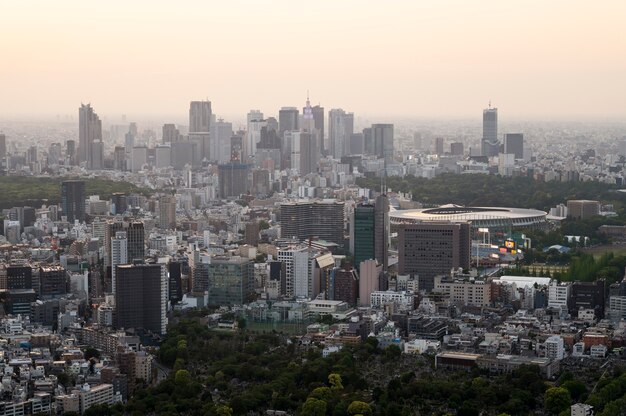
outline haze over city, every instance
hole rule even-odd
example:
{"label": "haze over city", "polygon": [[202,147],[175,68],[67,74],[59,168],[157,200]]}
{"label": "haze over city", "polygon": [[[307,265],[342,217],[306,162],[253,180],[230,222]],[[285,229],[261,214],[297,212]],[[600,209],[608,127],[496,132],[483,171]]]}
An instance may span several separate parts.
{"label": "haze over city", "polygon": [[490,100],[512,119],[618,120],[626,115],[626,29],[623,24],[626,8],[624,1],[607,1],[597,4],[581,1],[526,1],[504,2],[482,1],[393,2],[393,6],[377,1],[256,2],[248,1],[174,3],[145,1],[99,3],[30,1],[4,3],[0,12],[0,47],[3,63],[0,67],[0,118],[74,116],[79,103],[93,103],[103,117],[118,117],[123,113],[134,119],[166,117],[175,121],[185,120],[189,100],[210,98],[217,115],[240,121],[251,107],[271,112],[285,105],[301,105],[308,89],[314,104],[347,108],[362,117],[473,118]]}

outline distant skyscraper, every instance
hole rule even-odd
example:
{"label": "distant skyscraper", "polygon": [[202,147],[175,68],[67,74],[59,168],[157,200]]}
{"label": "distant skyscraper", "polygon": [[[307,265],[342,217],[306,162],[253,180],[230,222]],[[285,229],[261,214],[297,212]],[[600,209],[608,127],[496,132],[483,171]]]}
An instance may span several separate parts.
{"label": "distant skyscraper", "polygon": [[211,145],[210,141],[211,121],[212,117],[211,106],[211,101],[193,101],[190,103],[189,118],[189,140],[197,142],[199,147],[201,160],[205,158],[209,161],[211,158],[210,149]]}
{"label": "distant skyscraper", "polygon": [[93,152],[92,148],[94,142],[102,142],[102,126],[101,121],[98,116],[93,110],[89,103],[86,105],[82,104],[79,110],[79,138],[78,161],[79,163],[86,162],[89,169],[92,169],[93,161],[92,162]]}
{"label": "distant skyscraper", "polygon": [[319,131],[319,138],[320,152],[323,153],[326,151],[325,133],[324,130],[325,125],[324,108],[318,105],[312,107],[312,110],[315,128]]}
{"label": "distant skyscraper", "polygon": [[[0,133],[0,160],[6,158],[7,154],[6,140],[6,136],[5,135]],[[0,162],[1,164],[1,160]]]}
{"label": "distant skyscraper", "polygon": [[238,197],[243,194],[247,194],[250,189],[248,177],[250,166],[246,164],[232,162],[227,164],[218,165],[218,173],[220,198],[224,199],[229,198]]}
{"label": "distant skyscraper", "polygon": [[444,138],[440,137],[437,137],[435,140],[435,154],[439,155],[443,155],[444,153]]}
{"label": "distant skyscraper", "polygon": [[63,181],[61,185],[61,206],[63,213],[71,224],[77,219],[81,222],[85,221],[85,185],[84,181],[74,180],[70,180],[66,181]]}
{"label": "distant skyscraper", "polygon": [[523,134],[519,133],[512,134],[505,134],[504,141],[504,154],[514,154],[516,159],[523,159],[524,155],[524,145]]}
{"label": "distant skyscraper", "polygon": [[305,132],[300,134],[300,154],[301,158],[300,165],[300,173],[304,175],[317,172],[321,154],[320,152],[319,135]]}
{"label": "distant skyscraper", "polygon": [[261,131],[263,127],[267,126],[267,120],[263,120],[263,113],[258,110],[251,110],[247,115],[247,127],[245,143],[243,150],[244,156],[242,160],[247,161],[256,155],[257,144],[261,141]]}
{"label": "distant skyscraper", "polygon": [[279,110],[279,135],[282,136],[285,131],[294,131],[299,129],[299,110],[295,107],[284,107]]}
{"label": "distant skyscraper", "polygon": [[77,156],[76,149],[76,144],[74,140],[67,140],[66,143],[66,157],[67,163],[71,166],[76,165],[76,160]]}
{"label": "distant skyscraper", "polygon": [[334,158],[339,159],[349,153],[349,140],[354,131],[354,115],[351,113],[347,113],[341,109],[331,109],[329,113],[329,154]]}
{"label": "distant skyscraper", "polygon": [[176,204],[177,204],[175,196],[168,195],[166,196],[161,196],[159,200],[159,224],[160,228],[165,229],[176,229]]}
{"label": "distant skyscraper", "polygon": [[167,319],[166,315],[168,295],[168,281],[166,264],[127,264],[117,266],[116,275],[116,282],[115,302],[117,322],[117,328],[142,328],[158,334],[166,333]]}
{"label": "distant skyscraper", "polygon": [[387,272],[388,262],[389,236],[390,232],[389,219],[389,200],[385,193],[378,196],[375,201],[375,258],[383,267],[383,271]]}
{"label": "distant skyscraper", "polygon": [[232,123],[226,122],[220,119],[211,125],[211,142],[212,146],[211,153],[211,159],[221,164],[230,162],[231,151],[230,153],[231,138],[233,135],[233,130]]}
{"label": "distant skyscraper", "polygon": [[386,166],[393,163],[394,149],[394,124],[372,124],[372,136],[375,147],[375,154],[380,158],[384,158]]}
{"label": "distant skyscraper", "polygon": [[212,113],[211,108],[211,101],[191,101],[189,112],[189,133],[210,133],[210,125]]}
{"label": "distant skyscraper", "polygon": [[452,142],[450,146],[450,152],[451,154],[456,156],[460,156],[464,154],[464,147],[463,143],[459,142]]}
{"label": "distant skyscraper", "polygon": [[483,110],[483,135],[481,143],[481,154],[484,156],[496,156],[499,152],[499,146],[497,128],[497,108],[492,108],[489,105],[489,108]]}
{"label": "distant skyscraper", "polygon": [[351,224],[351,249],[354,259],[354,265],[358,268],[362,261],[370,259],[375,259],[375,209],[374,205],[368,204],[358,204],[354,209]]}
{"label": "distant skyscraper", "polygon": [[162,143],[174,143],[178,141],[179,139],[180,134],[178,129],[177,129],[175,124],[164,124],[162,128]]}
{"label": "distant skyscraper", "polygon": [[365,128],[364,127],[363,132],[364,154],[369,155],[374,155],[375,153],[375,145],[372,134],[372,129],[370,126],[369,128]]}

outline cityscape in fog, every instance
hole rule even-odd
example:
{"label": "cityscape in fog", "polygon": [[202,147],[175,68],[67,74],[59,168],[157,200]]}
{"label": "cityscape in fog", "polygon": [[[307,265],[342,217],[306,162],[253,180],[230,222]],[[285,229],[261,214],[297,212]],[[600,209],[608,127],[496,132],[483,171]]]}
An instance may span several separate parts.
{"label": "cityscape in fog", "polygon": [[47,415],[373,416],[404,415],[508,416],[513,415],[620,416],[626,407],[626,63],[623,2],[469,2],[279,1],[183,2],[9,2],[0,9],[0,337],[0,416]]}

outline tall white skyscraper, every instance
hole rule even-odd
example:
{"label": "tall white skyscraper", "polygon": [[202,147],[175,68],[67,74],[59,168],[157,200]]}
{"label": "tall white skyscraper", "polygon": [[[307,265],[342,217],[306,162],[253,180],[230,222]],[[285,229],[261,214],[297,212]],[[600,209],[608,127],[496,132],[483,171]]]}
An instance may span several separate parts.
{"label": "tall white skyscraper", "polygon": [[244,149],[244,156],[243,160],[247,161],[256,154],[257,143],[261,140],[261,128],[267,125],[267,120],[263,120],[263,113],[258,110],[251,110],[247,115],[247,131],[243,151]]}
{"label": "tall white skyscraper", "polygon": [[189,113],[189,140],[197,143],[200,154],[200,160],[205,159],[210,160],[211,158],[210,150],[211,144],[211,140],[210,136],[212,115],[211,102],[207,100],[208,101],[191,101]]}
{"label": "tall white skyscraper", "polygon": [[216,161],[221,164],[229,163],[231,154],[231,140],[233,133],[232,123],[222,121],[224,120],[220,119],[211,125],[211,159]]}
{"label": "tall white skyscraper", "polygon": [[117,231],[115,236],[111,238],[110,245],[111,243],[111,263],[112,285],[112,293],[115,294],[116,286],[116,265],[127,264],[128,262],[128,246],[127,233],[124,231]]}
{"label": "tall white skyscraper", "polygon": [[349,140],[354,131],[354,117],[353,113],[347,113],[342,109],[331,109],[329,113],[329,152],[332,157],[338,159],[345,155],[349,154]]}

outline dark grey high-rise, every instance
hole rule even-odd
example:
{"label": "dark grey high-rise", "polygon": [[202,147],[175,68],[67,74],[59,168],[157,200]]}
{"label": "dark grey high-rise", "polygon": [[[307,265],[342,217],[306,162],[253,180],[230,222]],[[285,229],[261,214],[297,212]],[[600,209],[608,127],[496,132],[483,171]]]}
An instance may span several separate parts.
{"label": "dark grey high-rise", "polygon": [[516,159],[523,159],[524,155],[523,154],[523,146],[524,148],[523,139],[523,134],[519,133],[515,133],[511,134],[505,134],[504,141],[504,154],[514,154]]}
{"label": "dark grey high-rise", "polygon": [[284,107],[279,110],[279,135],[282,136],[285,131],[294,131],[299,129],[299,110],[295,107]]}
{"label": "dark grey high-rise", "polygon": [[166,312],[168,293],[167,282],[167,272],[165,264],[142,264],[137,262],[134,264],[116,265],[116,288],[115,295],[116,319],[118,328],[141,328],[159,334],[165,334],[167,323]]}
{"label": "dark grey high-rise", "polygon": [[81,222],[85,221],[85,185],[84,181],[76,180],[70,180],[66,181],[63,181],[61,185],[61,207],[63,215],[67,216],[67,220],[72,223],[77,219]]}
{"label": "dark grey high-rise", "polygon": [[189,118],[189,133],[209,133],[212,113],[211,106],[211,102],[207,100],[207,101],[190,101]]}
{"label": "dark grey high-rise", "polygon": [[[98,116],[94,111],[90,104],[85,105],[81,104],[79,111],[79,138],[78,159],[78,163],[86,162],[87,168],[92,169],[94,153],[93,145],[95,142],[102,143],[102,126],[101,121]],[[97,150],[94,155],[98,156]]]}
{"label": "dark grey high-rise", "polygon": [[419,290],[429,292],[433,290],[435,275],[450,274],[451,270],[459,268],[468,269],[470,264],[470,254],[471,244],[469,223],[436,222],[432,221],[413,224],[403,224],[398,227],[398,274],[417,274]]}
{"label": "dark grey high-rise", "polygon": [[481,143],[481,152],[482,156],[495,156],[499,153],[498,131],[497,127],[498,121],[497,112],[497,108],[492,108],[490,107],[483,110],[483,133]]}
{"label": "dark grey high-rise", "polygon": [[375,148],[375,154],[380,158],[384,158],[386,165],[393,163],[394,149],[394,124],[372,124],[372,136]]}
{"label": "dark grey high-rise", "polygon": [[341,245],[344,245],[344,202],[324,201],[308,202],[303,202],[287,203],[281,204],[280,210],[281,218],[281,237],[289,239],[294,237],[300,241],[304,241],[314,237]]}
{"label": "dark grey high-rise", "polygon": [[4,134],[0,134],[0,164],[2,163],[2,159],[6,158],[7,152],[6,141],[6,137]]}

